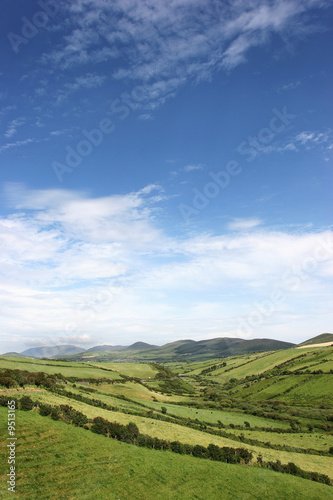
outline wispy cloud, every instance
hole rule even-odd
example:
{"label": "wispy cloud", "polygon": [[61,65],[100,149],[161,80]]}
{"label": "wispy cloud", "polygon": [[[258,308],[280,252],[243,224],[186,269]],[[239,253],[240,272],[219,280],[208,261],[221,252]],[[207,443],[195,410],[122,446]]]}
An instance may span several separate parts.
{"label": "wispy cloud", "polygon": [[73,82],[68,83],[64,84],[64,88],[62,90],[58,90],[56,94],[57,98],[57,105],[73,93],[82,89],[88,89],[101,87],[106,79],[106,76],[89,73],[88,74],[81,76],[75,78]]}
{"label": "wispy cloud", "polygon": [[287,91],[294,90],[300,86],[301,85],[301,81],[299,80],[296,81],[287,83],[282,85],[278,87],[278,91],[283,91],[283,92]]}
{"label": "wispy cloud", "polygon": [[228,224],[228,229],[238,231],[245,231],[250,230],[262,224],[262,221],[259,219],[236,219],[229,223]]}
{"label": "wispy cloud", "polygon": [[187,172],[189,172],[197,170],[203,170],[203,168],[204,168],[202,164],[189,164],[184,167],[184,171]]}
{"label": "wispy cloud", "polygon": [[277,139],[267,146],[263,144],[260,145],[260,150],[257,152],[257,156],[264,154],[291,152],[298,152],[301,150],[317,150],[322,152],[327,158],[332,153],[333,149],[333,129],[327,129],[323,131],[303,131],[284,140]]}
{"label": "wispy cloud", "polygon": [[11,137],[17,133],[17,129],[22,126],[26,123],[26,118],[22,117],[12,120],[7,129],[7,130],[4,135],[5,135],[6,138],[10,138]]}
{"label": "wispy cloud", "polygon": [[323,131],[304,131],[300,132],[296,135],[287,141],[283,143],[277,143],[267,147],[263,149],[263,152],[269,153],[275,151],[281,152],[288,151],[298,151],[304,148],[308,150],[315,149],[319,149],[325,154],[331,153],[333,149],[333,130],[329,129]]}
{"label": "wispy cloud", "polygon": [[[147,104],[158,106],[189,80],[195,82],[210,80],[215,72],[223,69],[227,71],[246,61],[248,52],[251,48],[269,43],[272,36],[277,35],[291,43],[306,34],[312,26],[307,13],[310,9],[329,7],[319,0],[307,0],[303,3],[296,0],[273,2],[266,0],[258,0],[251,2],[207,2],[203,10],[201,0],[175,0],[171,2],[158,2],[151,0],[144,2],[136,0],[116,0],[111,3],[97,0],[92,4],[85,0],[68,3],[70,32],[64,37],[64,42],[51,52],[44,54],[43,61],[56,67],[67,68],[110,60],[115,61],[113,74],[115,78],[145,83],[147,92]],[[285,85],[284,91],[294,87],[300,83],[296,82]]]}
{"label": "wispy cloud", "polygon": [[23,140],[14,142],[15,143],[8,143],[0,147],[0,153],[7,150],[12,148],[24,146],[31,143],[36,142],[36,139],[32,138],[31,138]]}

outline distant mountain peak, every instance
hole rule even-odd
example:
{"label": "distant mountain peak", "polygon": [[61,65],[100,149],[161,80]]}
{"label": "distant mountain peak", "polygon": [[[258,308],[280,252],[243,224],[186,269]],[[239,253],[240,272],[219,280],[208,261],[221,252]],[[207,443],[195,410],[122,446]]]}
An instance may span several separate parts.
{"label": "distant mountain peak", "polygon": [[139,341],[127,347],[128,350],[143,350],[155,348],[157,348],[160,346],[153,345],[140,341]]}
{"label": "distant mountain peak", "polygon": [[85,349],[77,346],[71,345],[59,345],[57,346],[43,346],[31,348],[24,351],[20,354],[33,357],[40,358],[51,358],[55,356],[71,355],[81,353],[85,351]]}

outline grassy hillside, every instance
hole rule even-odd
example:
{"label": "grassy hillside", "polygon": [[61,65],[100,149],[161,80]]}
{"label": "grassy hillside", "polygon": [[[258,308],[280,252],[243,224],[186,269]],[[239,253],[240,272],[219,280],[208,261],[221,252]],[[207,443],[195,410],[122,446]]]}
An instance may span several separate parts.
{"label": "grassy hillside", "polygon": [[308,340],[299,344],[299,346],[303,346],[307,345],[324,343],[331,342],[332,342],[333,345],[333,334],[329,333],[326,333],[319,335]]}
{"label": "grassy hillside", "polygon": [[59,358],[66,359],[73,361],[83,361],[87,360],[100,362],[125,361],[148,361],[163,362],[177,360],[199,361],[203,360],[255,352],[261,352],[279,349],[287,349],[294,345],[290,343],[269,339],[259,339],[247,340],[236,338],[218,338],[201,341],[184,340],[173,342],[160,347],[139,342],[127,348],[121,348],[120,350],[104,351],[97,351],[91,350],[81,353]]}
{"label": "grassy hillside", "polygon": [[[166,451],[150,450],[115,441],[79,428],[75,428],[64,423],[41,417],[33,412],[20,412],[18,422],[20,439],[17,444],[17,455],[19,462],[16,497],[24,499],[43,499],[64,498],[93,499],[97,498],[108,500],[128,498],[142,499],[154,498],[163,499],[236,499],[277,499],[290,498],[303,500],[305,489],[307,499],[326,500],[331,493],[331,487],[288,475],[258,468],[214,462],[193,457],[182,456]],[[7,450],[2,438],[1,443],[1,485],[3,498],[10,498],[11,493],[5,491],[4,487],[7,470],[6,461]],[[2,437],[6,436],[6,408],[0,408],[0,428]]]}
{"label": "grassy hillside", "polygon": [[[199,363],[194,365],[195,369],[190,371],[191,365],[176,364],[177,372],[183,372],[187,375],[192,375],[199,374],[211,367],[216,367],[209,372],[208,371],[207,376],[223,381],[233,378],[242,378],[248,376],[261,374],[269,371],[278,368],[282,371],[287,368],[290,371],[304,370],[308,369],[312,371],[320,369],[327,373],[333,366],[333,350],[330,346],[321,348],[310,348],[305,351],[293,349],[295,348],[261,353],[255,353],[239,356],[235,356],[219,360],[213,360],[204,364]],[[222,366],[224,361],[225,366]]]}
{"label": "grassy hillside", "polygon": [[24,358],[31,359],[31,356],[28,356],[20,353],[12,352],[6,352],[8,353],[1,354],[1,357],[18,358]]}
{"label": "grassy hillside", "polygon": [[[29,395],[34,401],[55,406],[68,405],[91,419],[98,417],[124,425],[135,422],[141,434],[185,444],[207,446],[212,443],[218,446],[245,447],[253,454],[255,464],[260,455],[264,461],[280,461],[283,465],[292,462],[305,471],[312,471],[328,475],[333,481],[332,454],[330,450],[333,446],[333,347],[310,348],[303,352],[294,348],[271,352],[253,353],[190,363],[186,361],[162,365],[146,363],[100,363],[96,362],[80,363],[52,360],[35,360],[0,358],[0,394],[10,399]],[[210,496],[187,496],[171,497],[167,486],[165,498],[219,498],[212,476],[208,476]],[[186,459],[201,464],[203,460],[157,451],[139,449],[140,453],[156,453],[171,460]],[[245,498],[240,485],[230,486],[230,498]],[[30,417],[39,418],[34,412],[18,412],[18,422]],[[254,470],[253,474],[270,472],[253,467],[237,466],[242,470]],[[45,417],[48,426],[66,425]],[[113,443],[123,449],[138,450],[131,445]],[[277,476],[281,484],[285,484],[286,475],[271,472]],[[79,455],[81,446],[78,442],[70,452]],[[209,462],[209,467],[223,466],[227,464]],[[90,435],[91,431],[81,430],[84,436]],[[106,498],[106,492],[101,488],[101,498]],[[291,497],[281,491],[282,499]],[[38,376],[35,372],[45,372],[44,377]],[[78,431],[70,425],[71,433]],[[76,485],[72,483],[72,488],[76,493]],[[308,480],[303,480],[308,485],[313,484]],[[124,492],[115,498],[123,498]],[[53,498],[47,493],[44,498]],[[168,484],[164,474],[164,484]]]}
{"label": "grassy hillside", "polygon": [[92,366],[86,363],[71,363],[53,360],[38,360],[31,358],[26,360],[11,358],[12,359],[4,358],[0,358],[0,368],[16,370],[14,369],[26,370],[30,372],[43,372],[49,374],[53,374],[60,373],[66,377],[98,378],[103,378],[105,377],[115,379],[121,379],[121,375],[116,372],[112,372],[111,369],[107,371],[99,367]]}
{"label": "grassy hillside", "polygon": [[93,366],[109,369],[129,377],[136,377],[144,379],[151,377],[156,377],[154,376],[158,373],[158,369],[151,364],[147,363],[109,363],[98,363],[97,365],[91,364]]}

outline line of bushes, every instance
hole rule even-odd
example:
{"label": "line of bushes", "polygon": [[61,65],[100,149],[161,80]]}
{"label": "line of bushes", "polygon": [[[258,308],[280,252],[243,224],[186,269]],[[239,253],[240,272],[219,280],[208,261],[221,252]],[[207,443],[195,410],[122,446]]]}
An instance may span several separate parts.
{"label": "line of bushes", "polygon": [[[328,454],[321,450],[309,449],[287,446],[289,445],[274,444],[243,436],[239,436],[231,432],[228,432],[220,428],[219,430],[206,426],[211,425],[209,422],[195,421],[191,419],[170,414],[169,416],[162,415],[154,413],[146,405],[142,404],[140,405],[148,409],[141,412],[130,409],[124,410],[114,406],[109,405],[97,399],[88,398],[80,394],[73,393],[64,389],[52,388],[51,391],[63,396],[83,402],[92,406],[112,411],[118,411],[123,413],[155,419],[177,424],[205,432],[209,434],[228,438],[235,441],[257,446],[283,451],[303,453],[306,454],[314,454],[324,456]],[[244,427],[239,425],[234,425],[233,428],[241,429]],[[126,399],[128,398],[122,397],[121,399]],[[290,433],[295,431],[289,430]]]}
{"label": "line of bushes", "polygon": [[[82,413],[67,405],[54,406],[33,401],[29,396],[24,396],[18,400],[17,408],[21,410],[30,411],[35,407],[39,409],[40,416],[48,416],[55,420],[61,420],[72,425],[84,428],[98,434],[124,442],[153,449],[166,450],[181,454],[186,454],[202,458],[234,464],[249,464],[253,457],[252,453],[248,450],[244,448],[220,447],[211,443],[207,448],[201,445],[195,445],[185,444],[178,441],[172,442],[147,435],[141,434],[136,424],[131,422],[127,425],[123,425],[116,422],[110,422],[101,417],[96,417],[92,420]],[[330,479],[327,475],[303,470],[293,463],[283,464],[278,460],[275,462],[270,461],[264,462],[260,454],[257,463],[260,466],[277,472],[286,473],[314,481],[326,484],[331,485]],[[8,398],[4,396],[0,396],[0,406],[7,406]]]}
{"label": "line of bushes", "polygon": [[323,483],[328,485],[332,485],[330,479],[327,475],[315,472],[311,472],[305,471],[300,468],[295,464],[291,462],[287,464],[283,464],[278,460],[275,462],[270,461],[266,462],[262,462],[263,467],[277,472],[286,473],[317,482]]}
{"label": "line of bushes", "polygon": [[161,450],[167,450],[182,454],[187,454],[192,456],[230,463],[249,463],[252,458],[252,453],[244,448],[240,448],[218,447],[217,445],[211,444],[207,447],[199,445],[194,445],[184,444],[177,441],[172,442],[147,435],[140,434],[137,425],[130,422],[127,426],[114,422],[110,422],[100,417],[95,417],[92,422],[91,431],[122,441],[144,447]]}

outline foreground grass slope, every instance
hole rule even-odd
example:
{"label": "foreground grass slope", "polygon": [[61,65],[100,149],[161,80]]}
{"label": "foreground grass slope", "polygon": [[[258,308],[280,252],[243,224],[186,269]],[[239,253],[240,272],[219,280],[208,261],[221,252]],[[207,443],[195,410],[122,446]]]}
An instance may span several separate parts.
{"label": "foreground grass slope", "polygon": [[[17,430],[17,454],[18,474],[16,498],[29,499],[99,499],[106,500],[126,499],[147,500],[155,498],[160,500],[215,499],[268,499],[325,500],[331,496],[331,487],[299,478],[254,467],[218,463],[187,456],[182,456],[167,452],[143,449],[135,446],[115,441],[69,425],[40,416],[34,412],[23,412],[18,413]],[[1,497],[8,498],[13,494],[6,491],[7,453],[5,439],[7,433],[6,424],[7,408],[0,408],[1,460]]]}
{"label": "foreground grass slope", "polygon": [[[121,412],[111,411],[101,408],[91,406],[81,402],[46,392],[28,393],[32,398],[43,403],[55,405],[68,404],[91,419],[99,416],[111,422],[116,422],[125,425],[132,422],[138,426],[140,433],[161,439],[166,439],[172,441],[178,441],[185,444],[198,444],[206,447],[211,443],[221,446],[227,446],[231,447],[242,446],[240,442],[236,442],[231,439],[210,434],[194,429],[174,423],[167,422],[140,416],[132,415]],[[309,471],[314,471],[328,475],[333,481],[333,462],[331,457],[276,450],[253,445],[246,444],[245,447],[252,452],[256,460],[260,453],[265,461],[269,460],[274,461],[278,460],[284,463],[292,462],[304,470]],[[9,399],[13,399],[18,396],[16,392],[8,391],[6,394]]]}
{"label": "foreground grass slope", "polygon": [[[20,398],[27,393],[33,400],[53,405],[68,404],[91,419],[98,416],[124,425],[134,422],[142,434],[186,444],[208,446],[211,442],[220,446],[244,447],[253,453],[253,465],[260,454],[264,461],[279,461],[285,464],[292,462],[305,471],[314,471],[333,478],[332,444],[333,432],[332,396],[333,392],[333,347],[323,347],[300,352],[293,348],[274,352],[255,353],[194,363],[181,362],[164,364],[134,363],[80,363],[52,360],[0,359],[0,393],[11,399]],[[167,476],[156,472],[166,486],[165,492],[157,480],[156,491],[144,486],[134,494],[115,489],[117,498],[219,498],[214,475],[207,472],[205,479],[207,496],[198,493],[196,497],[193,489],[180,489],[178,495],[170,489]],[[91,441],[92,451],[78,440],[70,441],[67,448],[54,439],[54,425],[61,425],[58,429],[68,429],[65,424],[46,418],[46,425],[52,434],[49,444],[60,461],[54,463],[54,467],[65,470],[65,462],[61,462],[62,454],[69,454],[82,459],[75,469],[81,467],[85,456],[88,466],[95,463],[89,457],[96,456],[94,436],[89,438],[90,432],[82,429],[80,436]],[[200,467],[220,467],[215,472],[228,465],[207,461],[205,466],[200,459],[151,450],[146,450],[96,436],[104,446],[120,446],[120,450],[132,449],[131,456],[151,456],[151,465],[161,455],[161,468],[166,456],[172,462],[184,460],[192,474],[194,464],[201,463]],[[242,488],[241,471],[249,471],[249,481],[259,473],[273,473],[254,467],[231,466],[238,484],[231,489],[222,498],[301,498],[281,491],[281,497],[267,497],[267,490],[260,491],[260,495],[247,497]],[[18,414],[18,435],[24,440],[31,435],[30,423],[43,426],[35,412],[20,412]],[[61,498],[94,498],[88,488],[89,496],[84,496],[84,490],[77,490],[73,480],[71,486],[76,496],[70,496],[66,490]],[[155,481],[155,467],[146,465],[151,468],[142,481],[144,485],[149,476]],[[39,473],[53,477],[54,471],[42,465]],[[97,498],[113,498],[100,487]],[[293,477],[304,485],[306,492],[313,483]],[[178,484],[182,476],[170,466]],[[283,484],[288,476],[274,473]],[[132,467],[138,477],[144,477],[143,472]],[[53,498],[48,489],[41,498]],[[42,377],[33,372],[43,372],[49,374]],[[69,433],[76,433],[77,429],[70,427]],[[107,485],[116,487],[108,478]],[[228,484],[228,477],[219,472]],[[327,496],[332,495],[332,489],[328,489]],[[23,371],[15,379],[18,369]],[[158,494],[160,488],[165,497]]]}

